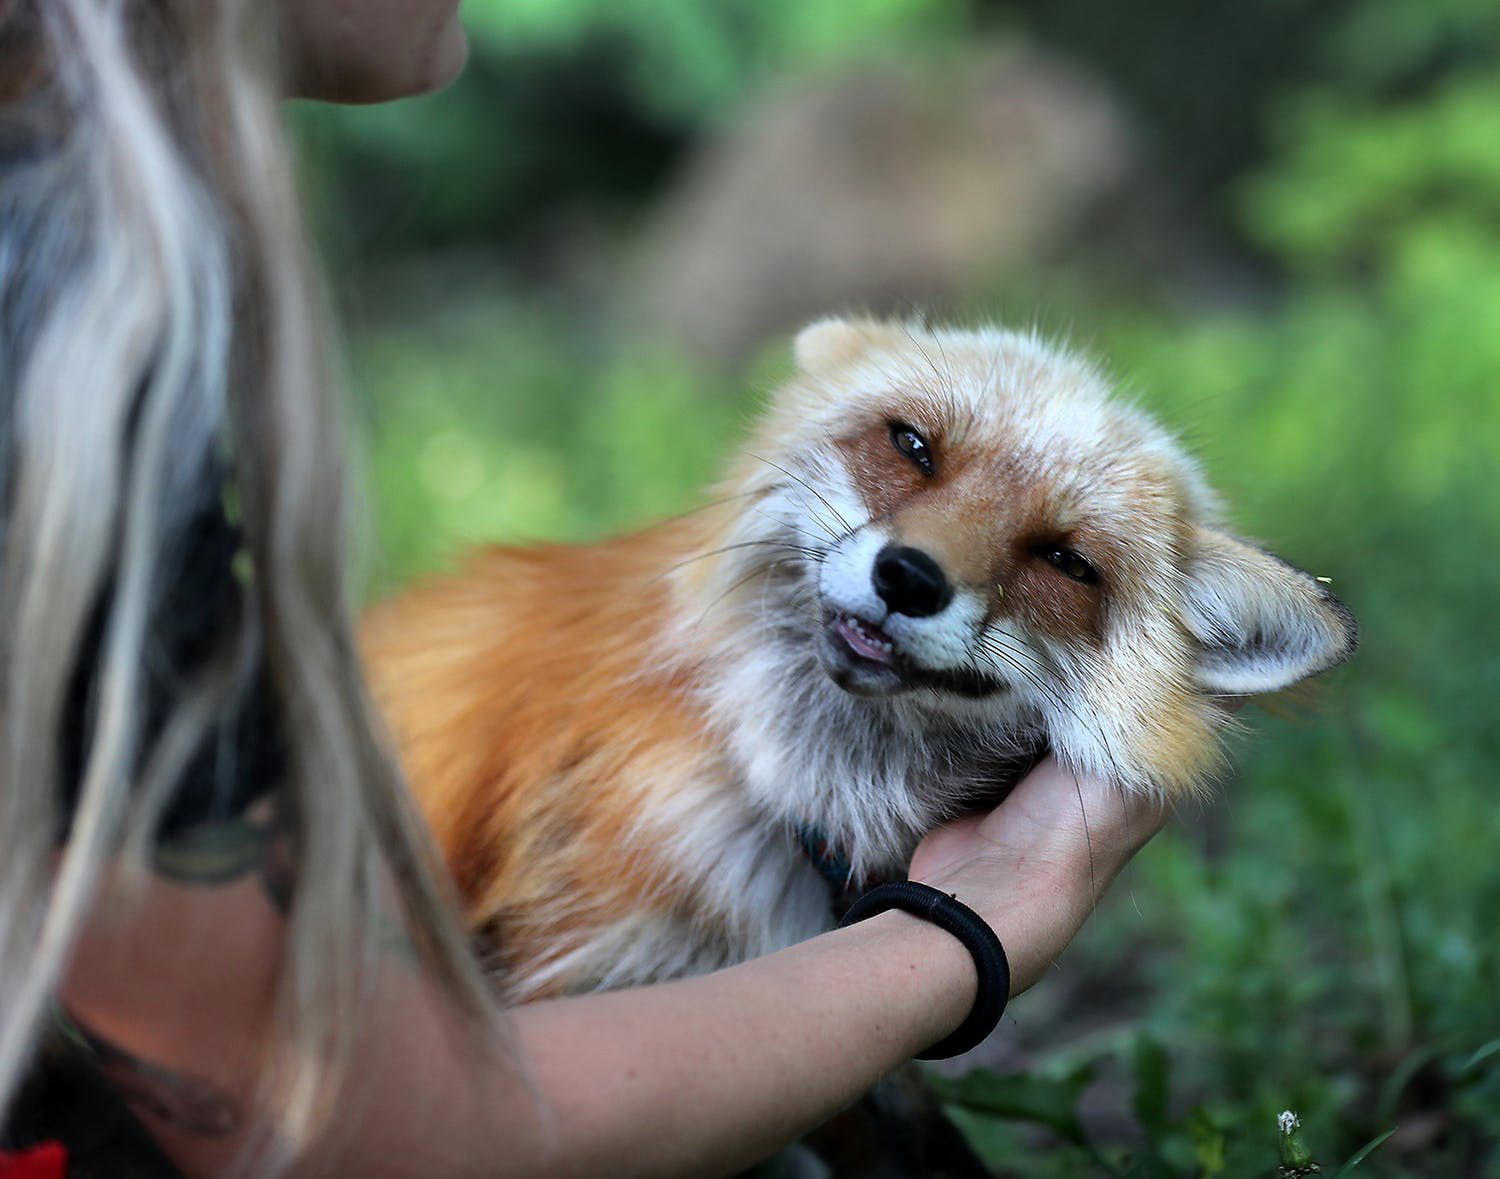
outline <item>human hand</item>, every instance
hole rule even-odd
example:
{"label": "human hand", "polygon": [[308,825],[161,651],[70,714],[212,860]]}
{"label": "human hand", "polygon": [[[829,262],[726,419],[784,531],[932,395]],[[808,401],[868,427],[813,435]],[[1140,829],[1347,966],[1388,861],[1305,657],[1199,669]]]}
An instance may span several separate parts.
{"label": "human hand", "polygon": [[998,934],[1011,965],[1011,995],[1028,989],[1062,951],[1091,912],[1108,884],[1130,859],[1165,823],[1170,808],[1159,798],[1127,792],[1110,779],[1072,772],[1049,755],[1021,780],[1004,802],[987,814],[968,817],[937,828],[922,840],[911,861],[910,878],[954,895],[984,918]]}

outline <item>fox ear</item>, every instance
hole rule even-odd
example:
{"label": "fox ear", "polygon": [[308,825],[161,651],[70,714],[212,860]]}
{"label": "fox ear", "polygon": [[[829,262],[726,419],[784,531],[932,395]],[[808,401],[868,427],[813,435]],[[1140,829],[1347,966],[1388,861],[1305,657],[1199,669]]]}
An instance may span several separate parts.
{"label": "fox ear", "polygon": [[816,321],[803,328],[796,336],[793,347],[794,360],[803,372],[811,374],[828,372],[849,364],[871,349],[887,341],[892,331],[887,325],[871,320],[849,320],[833,317]]}
{"label": "fox ear", "polygon": [[1184,622],[1200,645],[1195,671],[1198,687],[1214,694],[1245,694],[1277,691],[1346,660],[1357,646],[1357,623],[1345,606],[1316,578],[1245,542],[1213,529],[1198,529],[1186,569]]}

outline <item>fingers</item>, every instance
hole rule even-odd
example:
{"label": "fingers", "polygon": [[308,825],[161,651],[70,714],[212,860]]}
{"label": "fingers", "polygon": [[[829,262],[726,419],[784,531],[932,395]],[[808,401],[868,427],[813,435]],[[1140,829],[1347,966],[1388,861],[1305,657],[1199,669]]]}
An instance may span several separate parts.
{"label": "fingers", "polygon": [[1144,825],[1155,831],[1165,821],[1169,808],[1158,794],[1125,789],[1109,776],[1084,772],[1064,764],[1050,754],[1020,781],[1006,800],[991,816],[998,821],[1009,822],[1022,817],[1041,826],[1064,829],[1085,823],[1094,830],[1105,834],[1116,826],[1133,828]]}
{"label": "fingers", "polygon": [[997,845],[1043,857],[1050,862],[1079,866],[1091,878],[1107,880],[1166,823],[1170,807],[1158,796],[1126,790],[1112,779],[1075,770],[1048,755],[1016,787],[1008,798],[981,821],[979,835]]}
{"label": "fingers", "polygon": [[1049,897],[1088,909],[1131,856],[1163,827],[1170,810],[1161,798],[1124,790],[1111,778],[1079,772],[1049,756],[1037,765],[992,812],[943,825],[923,840],[911,862],[911,876],[917,880],[961,882],[966,890],[995,891],[997,900],[1008,907],[1018,896]]}

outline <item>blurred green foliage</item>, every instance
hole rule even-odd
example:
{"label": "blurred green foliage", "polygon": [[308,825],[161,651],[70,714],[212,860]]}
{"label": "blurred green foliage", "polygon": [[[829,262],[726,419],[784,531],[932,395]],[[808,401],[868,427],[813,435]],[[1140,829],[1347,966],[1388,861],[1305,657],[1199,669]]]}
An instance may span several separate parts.
{"label": "blurred green foliage", "polygon": [[749,91],[769,80],[820,64],[842,64],[869,51],[885,51],[898,44],[909,50],[961,32],[966,6],[959,0],[843,0],[839,3],[803,3],[796,0],[716,0],[706,3],[675,3],[665,0],[469,0],[464,16],[475,36],[510,51],[575,49],[590,42],[615,41],[630,54],[636,91],[646,102],[667,113],[690,119],[729,111]]}
{"label": "blurred green foliage", "polygon": [[313,105],[296,112],[326,223],[325,239],[337,258],[357,258],[395,248],[488,240],[514,245],[582,206],[591,215],[628,216],[672,168],[692,132],[731,116],[748,95],[802,70],[857,60],[864,55],[933,51],[963,36],[962,0],[619,0],[468,0],[463,9],[474,56],[461,82],[439,96],[352,113]]}
{"label": "blurred green foliage", "polygon": [[377,497],[380,542],[372,593],[399,583],[414,573],[443,565],[463,549],[487,540],[586,539],[686,509],[714,481],[743,417],[734,398],[708,394],[678,358],[632,353],[604,361],[581,356],[557,320],[523,313],[501,296],[470,296],[462,316],[450,315],[374,334],[356,356],[356,380],[372,394],[366,404],[369,464]]}
{"label": "blurred green foliage", "polygon": [[[1236,781],[1139,859],[1065,962],[1060,980],[1094,996],[1108,1023],[1097,1035],[1070,1037],[1065,1021],[1029,1028],[1050,987],[1017,1005],[1006,1032],[1036,1041],[1024,1072],[954,1081],[948,1095],[977,1144],[1005,1175],[1274,1175],[1277,1113],[1292,1107],[1325,1174],[1394,1125],[1397,1134],[1358,1163],[1361,1176],[1500,1175],[1500,725],[1500,194],[1500,11],[1477,0],[1350,0],[1317,13],[1289,4],[1305,36],[1298,67],[1256,89],[1236,155],[1202,199],[1232,212],[1232,233],[1280,278],[1258,308],[1214,315],[1116,297],[1065,306],[1073,328],[1141,400],[1188,437],[1233,506],[1236,524],[1333,583],[1362,621],[1363,648],[1306,715],[1252,718]],[[786,363],[776,344],[746,377],[705,379],[681,360],[591,331],[575,306],[517,294],[515,257],[504,255],[505,281],[456,281],[438,297],[362,299],[352,358],[366,413],[383,591],[482,539],[578,538],[627,527],[699,502],[762,389]],[[839,5],[471,0],[482,71],[525,59],[521,79],[565,79],[591,61],[637,112],[622,155],[645,143],[658,155],[590,186],[588,170],[561,168],[557,185],[582,184],[577,200],[644,202],[682,139],[732,107],[776,65],[836,61],[885,37],[938,51],[984,21],[1067,30],[1026,6],[875,0]],[[420,104],[369,119],[351,156],[347,129],[308,128],[316,163],[347,185],[378,157],[441,170],[457,151],[474,158],[463,179],[536,217],[535,166],[489,158],[485,131],[512,118],[484,87],[448,97],[451,125]],[[396,236],[403,245],[466,239],[467,213],[413,181],[425,229]],[[1172,95],[1171,59],[1135,90]],[[378,237],[334,256],[353,266]],[[1078,45],[1109,65],[1092,31]],[[1213,109],[1232,105],[1229,89],[1202,98]],[[1068,0],[1078,28],[1089,4]],[[504,225],[475,236],[504,241]]]}

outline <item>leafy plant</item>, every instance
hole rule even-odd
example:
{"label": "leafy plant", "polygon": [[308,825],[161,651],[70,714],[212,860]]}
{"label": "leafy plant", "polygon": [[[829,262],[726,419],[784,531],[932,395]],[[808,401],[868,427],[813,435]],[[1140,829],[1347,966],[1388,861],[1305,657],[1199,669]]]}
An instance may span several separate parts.
{"label": "leafy plant", "polygon": [[[1059,1077],[997,1074],[980,1069],[958,1079],[935,1078],[933,1082],[960,1124],[972,1125],[974,1115],[1039,1128],[1058,1140],[1047,1159],[1048,1173],[1066,1174],[1074,1164],[1089,1167],[1088,1173],[1118,1179],[1214,1179],[1220,1175],[1244,1179],[1301,1179],[1330,1170],[1319,1165],[1305,1142],[1300,1119],[1288,1109],[1276,1116],[1274,1134],[1264,1126],[1229,1128],[1200,1105],[1177,1117],[1170,1112],[1170,1058],[1162,1046],[1147,1036],[1138,1037],[1130,1054],[1137,1144],[1131,1147],[1098,1148],[1085,1128],[1077,1106],[1097,1074],[1092,1064],[1078,1065]],[[990,1162],[1002,1170],[1017,1163],[1015,1142],[972,1133],[978,1148],[991,1150]],[[1395,1133],[1394,1126],[1362,1146],[1331,1174],[1337,1179],[1349,1175]]]}

